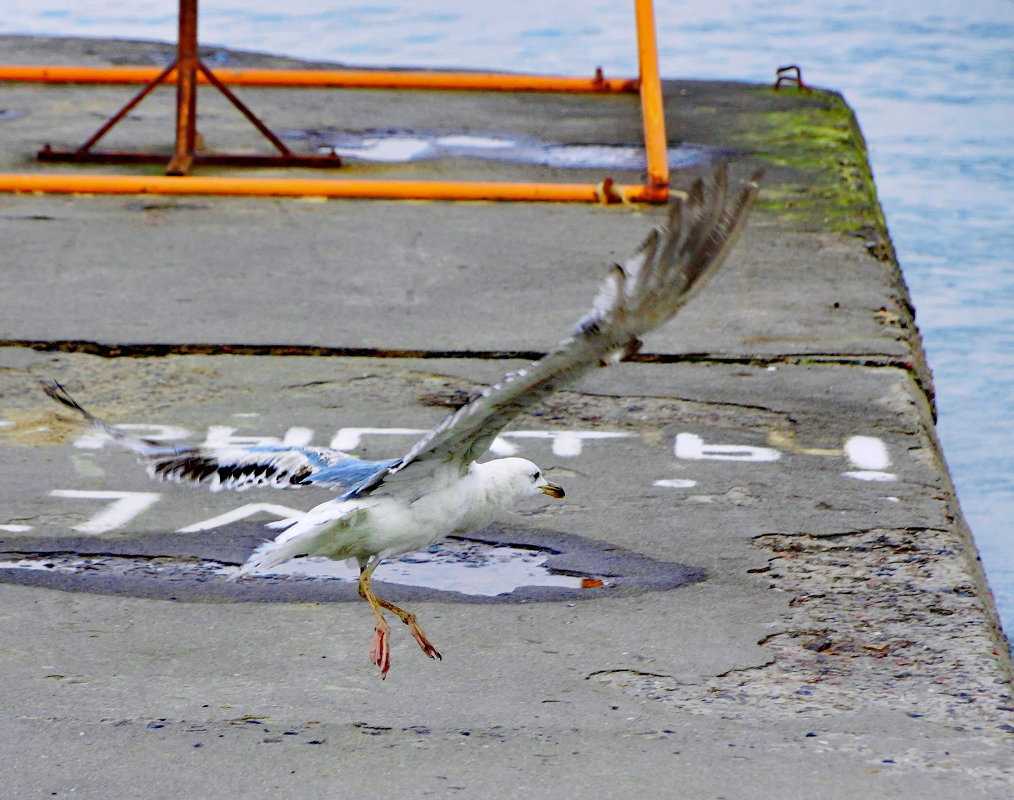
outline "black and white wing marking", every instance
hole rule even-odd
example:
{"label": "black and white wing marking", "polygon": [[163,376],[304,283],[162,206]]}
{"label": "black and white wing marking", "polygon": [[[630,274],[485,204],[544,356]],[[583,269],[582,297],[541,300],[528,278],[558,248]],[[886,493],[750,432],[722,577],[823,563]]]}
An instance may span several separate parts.
{"label": "black and white wing marking", "polygon": [[192,448],[186,451],[148,458],[147,472],[153,479],[207,485],[213,492],[225,489],[240,491],[251,488],[289,488],[312,485],[351,495],[359,485],[397,464],[399,459],[380,461],[363,460],[335,450],[319,447],[251,446],[226,448]]}
{"label": "black and white wing marking", "polygon": [[217,447],[175,446],[133,435],[96,417],[84,408],[57,382],[43,382],[43,388],[51,398],[82,415],[92,426],[106,434],[118,444],[138,454],[152,479],[209,486],[212,491],[227,489],[240,491],[254,487],[275,488],[289,488],[311,484],[350,495],[355,494],[358,486],[397,464],[399,459],[383,461],[367,461],[330,448],[303,446],[296,447],[278,446]]}
{"label": "black and white wing marking", "polygon": [[469,463],[482,456],[497,435],[515,417],[591,369],[634,354],[640,346],[639,338],[671,318],[722,264],[740,234],[757,193],[762,172],[756,172],[731,199],[727,195],[727,173],[721,166],[708,186],[699,179],[685,198],[673,201],[666,223],[652,231],[624,266],[614,265],[602,284],[589,313],[580,320],[570,336],[540,360],[501,379],[446,418],[408,451],[399,464],[361,487],[364,492],[379,485],[418,480],[440,468],[455,467],[464,470]]}

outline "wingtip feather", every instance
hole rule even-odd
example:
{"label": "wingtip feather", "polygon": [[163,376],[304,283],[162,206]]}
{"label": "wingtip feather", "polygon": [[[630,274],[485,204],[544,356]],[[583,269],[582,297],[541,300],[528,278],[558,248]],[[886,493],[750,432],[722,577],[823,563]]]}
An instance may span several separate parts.
{"label": "wingtip feather", "polygon": [[79,413],[89,419],[95,418],[75,400],[69,393],[64,386],[55,380],[47,379],[40,379],[39,383],[44,392],[53,400]]}

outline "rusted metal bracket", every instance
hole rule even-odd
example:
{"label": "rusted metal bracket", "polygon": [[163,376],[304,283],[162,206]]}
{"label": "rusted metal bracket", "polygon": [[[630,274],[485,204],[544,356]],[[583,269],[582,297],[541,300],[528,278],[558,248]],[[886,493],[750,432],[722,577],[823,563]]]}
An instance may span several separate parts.
{"label": "rusted metal bracket", "polygon": [[[194,165],[255,166],[292,166],[333,168],[341,166],[341,159],[335,155],[309,156],[293,154],[275,134],[226,86],[199,60],[197,42],[197,0],[179,0],[179,34],[176,59],[144,87],[90,138],[74,151],[58,151],[46,144],[37,155],[38,160],[89,163],[161,163],[166,161],[165,153],[143,152],[96,151],[90,149],[159,85],[167,82],[172,74],[176,72],[177,114],[175,151],[167,163],[166,174],[173,176],[187,175]],[[196,112],[198,73],[227,98],[240,112],[278,151],[279,155],[217,154],[198,152],[198,135],[196,127]]]}
{"label": "rusted metal bracket", "polygon": [[800,66],[795,65],[788,65],[777,68],[776,72],[776,79],[773,88],[778,91],[783,83],[790,84],[795,84],[799,90],[812,94],[813,89],[803,82]]}

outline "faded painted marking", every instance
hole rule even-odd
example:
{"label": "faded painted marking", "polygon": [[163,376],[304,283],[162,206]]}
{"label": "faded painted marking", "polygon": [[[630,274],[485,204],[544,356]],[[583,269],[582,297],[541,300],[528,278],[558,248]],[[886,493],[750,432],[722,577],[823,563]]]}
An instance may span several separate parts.
{"label": "faded painted marking", "polygon": [[550,439],[552,443],[551,447],[553,454],[562,457],[576,457],[582,453],[584,440],[601,439],[630,438],[635,434],[619,432],[586,431],[510,431],[503,433],[502,437]]}
{"label": "faded painted marking", "polygon": [[852,436],[846,440],[844,447],[846,456],[852,464],[861,470],[882,471],[892,463],[884,442],[879,438],[868,436]]}
{"label": "faded painted marking", "polygon": [[404,435],[422,436],[428,431],[421,429],[399,428],[355,428],[351,427],[339,429],[330,443],[330,447],[342,451],[352,451],[359,447],[363,436],[368,434],[393,436]]}
{"label": "faded painted marking", "polygon": [[84,523],[73,526],[73,529],[83,533],[92,534],[104,533],[115,529],[125,524],[156,502],[160,497],[159,493],[122,491],[63,490],[51,490],[50,495],[65,498],[113,501],[107,508]]}
{"label": "faded painted marking", "polygon": [[269,513],[282,518],[266,524],[267,527],[278,528],[288,527],[303,518],[306,512],[281,505],[268,503],[251,503],[222,514],[193,524],[177,530],[178,533],[195,533],[219,527],[242,520],[259,513]]}
{"label": "faded painted marking", "polygon": [[[331,441],[329,446],[334,449],[345,452],[352,452],[360,447],[363,437],[367,435],[398,436],[411,436],[418,439],[430,431],[426,429],[398,428],[350,427],[339,429]],[[514,455],[519,449],[499,436],[491,444],[488,450],[495,455],[502,457]]]}
{"label": "faded painted marking", "polygon": [[93,460],[93,455],[89,453],[87,454],[73,454],[70,458],[71,464],[78,475],[85,478],[104,478],[106,473],[104,469]]}
{"label": "faded painted marking", "polygon": [[668,488],[691,488],[697,485],[697,481],[689,479],[663,479],[659,480],[655,480],[653,485]]}
{"label": "faded painted marking", "polygon": [[[143,437],[156,441],[183,439],[191,435],[191,431],[180,427],[168,425],[140,424],[119,424],[114,426],[119,429],[134,432]],[[74,446],[80,449],[101,449],[111,440],[107,433],[99,431],[92,431],[81,436],[74,442]]]}
{"label": "faded painted marking", "polygon": [[843,472],[844,476],[859,480],[877,482],[889,482],[899,480],[895,474],[883,471],[892,463],[885,443],[879,438],[868,436],[852,436],[846,440],[844,447],[847,458],[859,470]]}
{"label": "faded painted marking", "polygon": [[766,436],[767,444],[780,450],[792,453],[823,456],[842,456],[845,452],[840,448],[811,448],[803,447],[798,441],[795,430],[780,430],[776,429],[768,432]]}
{"label": "faded painted marking", "polygon": [[489,447],[489,452],[498,457],[507,457],[515,455],[518,452],[519,448],[513,444],[505,440],[502,435],[496,437],[491,443]]}
{"label": "faded painted marking", "polygon": [[283,445],[296,447],[305,446],[311,443],[314,433],[312,429],[303,427],[289,427],[282,440]]}
{"label": "faded painted marking", "polygon": [[234,436],[236,429],[228,426],[210,426],[203,447],[246,447],[281,446],[298,447],[310,444],[313,437],[313,430],[305,427],[290,427],[281,439],[271,436]]}
{"label": "faded painted marking", "polygon": [[869,470],[861,470],[859,471],[849,471],[841,473],[846,477],[864,481],[879,482],[889,482],[899,480],[895,474],[886,472]]}
{"label": "faded painted marking", "polygon": [[[508,431],[497,437],[490,446],[490,451],[496,456],[509,456],[518,453],[518,447],[507,439],[530,438],[551,440],[551,447],[554,454],[561,457],[576,457],[582,453],[584,440],[633,437],[634,434],[618,432],[588,431]],[[365,435],[408,436],[421,437],[429,431],[422,429],[398,428],[341,428],[330,442],[330,448],[348,452],[358,449]]]}
{"label": "faded painted marking", "polygon": [[0,530],[18,533],[32,530],[32,526],[20,524],[0,524]]}
{"label": "faded painted marking", "polygon": [[691,460],[713,460],[755,462],[770,462],[778,460],[781,456],[780,451],[767,447],[740,445],[708,444],[704,443],[701,437],[691,433],[684,432],[676,435],[674,447],[674,453],[677,458]]}

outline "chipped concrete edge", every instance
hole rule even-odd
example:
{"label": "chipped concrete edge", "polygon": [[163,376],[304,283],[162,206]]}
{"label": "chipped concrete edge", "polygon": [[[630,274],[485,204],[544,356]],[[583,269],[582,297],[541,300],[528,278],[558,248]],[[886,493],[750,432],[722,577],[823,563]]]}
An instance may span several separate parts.
{"label": "chipped concrete edge", "polygon": [[786,609],[773,624],[776,629],[756,642],[771,655],[764,662],[687,683],[676,676],[614,668],[588,674],[586,679],[615,687],[630,695],[676,707],[685,712],[712,715],[760,724],[770,717],[816,718],[852,712],[866,704],[999,741],[1014,733],[1011,685],[1014,680],[1010,643],[1005,636],[970,529],[962,514],[926,398],[914,376],[908,371],[906,399],[915,401],[923,439],[943,482],[950,525],[945,528],[874,528],[829,534],[770,532],[753,536],[754,545],[769,552],[767,567],[749,570],[767,579],[769,588],[787,595]]}

